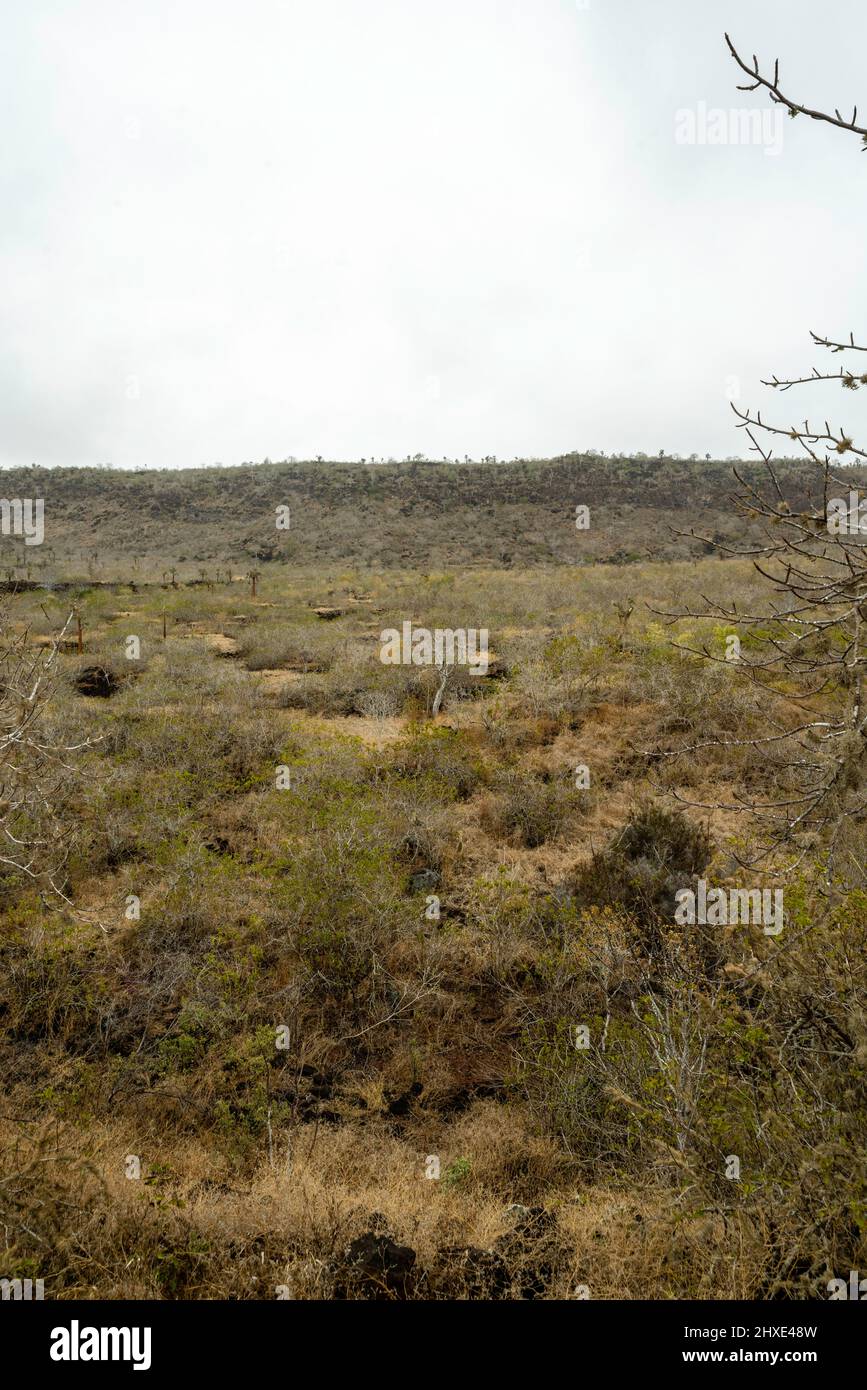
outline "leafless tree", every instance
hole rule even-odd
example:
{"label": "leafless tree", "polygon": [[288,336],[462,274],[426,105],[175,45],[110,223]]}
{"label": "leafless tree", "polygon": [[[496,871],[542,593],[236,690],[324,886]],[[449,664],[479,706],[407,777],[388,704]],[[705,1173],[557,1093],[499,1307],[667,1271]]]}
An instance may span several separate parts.
{"label": "leafless tree", "polygon": [[64,745],[57,742],[46,726],[46,716],[55,685],[55,672],[58,650],[73,619],[72,612],[48,648],[34,648],[27,631],[13,632],[6,611],[0,611],[0,873],[32,880],[68,903],[62,884],[70,847],[69,825],[61,815],[71,770],[68,756],[89,743]]}
{"label": "leafless tree", "polygon": [[[763,419],[762,413],[733,407],[751,448],[761,461],[757,475],[736,467],[735,506],[750,528],[750,538],[738,547],[703,538],[722,553],[752,557],[757,572],[770,584],[773,596],[760,612],[741,612],[737,606],[703,599],[703,608],[666,616],[714,617],[733,628],[743,644],[722,657],[707,645],[685,648],[707,660],[725,663],[752,686],[760,732],[733,739],[708,738],[668,752],[671,757],[711,747],[754,748],[773,779],[774,793],[760,798],[744,790],[726,808],[747,811],[760,824],[759,846],[745,864],[787,851],[790,871],[818,844],[827,848],[826,884],[831,885],[844,860],[857,869],[867,805],[867,715],[864,680],[867,657],[867,515],[847,512],[855,474],[846,477],[840,465],[867,459],[867,454],[845,427],[822,423],[784,424]],[[850,120],[806,107],[781,92],[778,60],[771,77],[763,75],[756,57],[746,63],[726,34],[731,56],[751,80],[739,90],[764,89],[793,116],[803,115],[861,135],[867,147],[867,130],[857,125],[857,107]],[[792,441],[806,452],[809,482],[805,499],[797,501],[772,453],[775,436]],[[867,373],[848,365],[830,373],[813,368],[809,375],[788,379],[773,376],[763,384],[778,392],[833,381],[852,392],[867,384]],[[813,345],[835,354],[867,352],[851,333],[846,341],[812,332]]]}
{"label": "leafless tree", "polygon": [[433,700],[431,712],[433,719],[437,716],[447,689],[450,677],[454,669],[454,667],[447,664],[445,657],[440,668],[440,677],[437,689]]}
{"label": "leafless tree", "polygon": [[792,117],[803,115],[818,121],[825,122],[860,135],[863,143],[867,146],[867,129],[857,126],[857,107],[853,108],[852,121],[846,121],[837,108],[833,114],[810,108],[793,100],[781,91],[779,75],[779,60],[775,58],[773,79],[763,74],[755,54],[752,54],[752,65],[742,57],[727,32],[725,40],[733,59],[751,81],[738,85],[738,90],[753,91],[761,88],[767,90],[773,102],[783,105]]}

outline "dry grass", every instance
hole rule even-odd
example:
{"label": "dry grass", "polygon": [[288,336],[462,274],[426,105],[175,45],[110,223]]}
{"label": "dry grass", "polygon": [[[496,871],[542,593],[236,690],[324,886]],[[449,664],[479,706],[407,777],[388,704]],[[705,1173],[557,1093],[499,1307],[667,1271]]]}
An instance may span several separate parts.
{"label": "dry grass", "polygon": [[[781,945],[745,928],[702,939],[672,936],[670,919],[649,909],[685,870],[665,864],[662,831],[641,863],[617,858],[619,838],[642,807],[730,800],[743,786],[769,790],[769,771],[753,748],[695,757],[676,751],[695,737],[750,727],[751,706],[730,674],[674,652],[669,639],[714,638],[713,625],[692,619],[671,630],[639,604],[625,627],[617,612],[638,596],[670,609],[689,591],[753,600],[756,577],[737,563],[699,562],[550,570],[361,574],[268,572],[255,602],[236,585],[80,595],[86,651],[60,656],[61,683],[48,720],[67,742],[98,740],[71,760],[69,772],[67,904],[47,908],[34,886],[4,877],[0,1051],[5,1076],[0,1197],[7,1274],[35,1274],[59,1297],[270,1297],[284,1283],[300,1298],[372,1297],[373,1285],[347,1284],[346,1247],[374,1229],[415,1251],[412,1296],[483,1297],[459,1252],[472,1246],[508,1267],[500,1297],[572,1297],[581,1283],[597,1298],[803,1296],[836,1270],[863,1266],[866,1179],[855,1141],[865,1118],[864,886],[829,906],[814,891],[821,845],[788,884],[794,929]],[[438,718],[429,717],[436,673],[378,663],[378,632],[407,618],[427,626],[487,626],[505,675],[450,686]],[[733,884],[746,830],[737,812],[686,810],[686,822],[710,835],[707,876]],[[65,598],[24,593],[11,600],[10,625],[47,638]],[[110,699],[84,698],[72,683],[82,662],[109,664],[122,678]],[[652,1004],[669,1009],[670,1047],[691,1040],[675,1085]],[[537,1234],[516,1238],[514,1203],[544,1212]],[[607,1044],[583,1059],[569,1039],[577,1022]],[[741,1155],[742,1182],[724,1179],[724,1157]],[[321,623],[311,605],[326,602],[346,611]],[[124,1177],[126,1154],[142,1158],[141,1179]],[[127,635],[141,637],[141,661],[125,659]],[[705,1039],[707,1063],[694,1071],[694,1038]],[[291,790],[277,788],[276,767],[291,768]],[[773,710],[790,721],[793,704],[780,693]],[[590,767],[590,788],[575,788],[577,765]],[[428,1157],[440,1158],[440,1179],[424,1177]],[[288,1049],[275,1047],[276,1026],[289,1029]]]}

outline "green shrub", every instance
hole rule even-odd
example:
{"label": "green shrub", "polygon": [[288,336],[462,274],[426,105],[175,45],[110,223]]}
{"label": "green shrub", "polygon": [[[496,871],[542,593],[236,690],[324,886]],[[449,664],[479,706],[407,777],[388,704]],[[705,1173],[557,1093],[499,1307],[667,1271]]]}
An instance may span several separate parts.
{"label": "green shrub", "polygon": [[589,863],[577,871],[571,885],[581,905],[621,907],[645,921],[674,916],[675,892],[691,877],[700,873],[711,860],[712,843],[706,829],[692,824],[679,810],[669,811],[652,801],[635,811],[607,849],[595,854]]}

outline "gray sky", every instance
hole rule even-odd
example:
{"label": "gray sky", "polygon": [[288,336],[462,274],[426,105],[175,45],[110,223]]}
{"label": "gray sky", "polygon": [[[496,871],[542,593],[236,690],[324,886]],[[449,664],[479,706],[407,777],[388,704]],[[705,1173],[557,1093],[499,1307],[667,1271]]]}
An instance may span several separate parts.
{"label": "gray sky", "polygon": [[0,462],[164,467],[288,457],[545,455],[583,448],[735,454],[741,445],[727,397],[794,419],[812,413],[855,428],[859,400],[830,385],[773,398],[758,379],[823,364],[807,333],[867,331],[864,237],[867,164],[857,138],[798,118],[746,145],[732,109],[769,108],[761,94],[738,94],[722,31],[764,60],[780,55],[784,90],[810,105],[866,108],[867,9],[862,0],[588,0],[75,0],[0,0]]}

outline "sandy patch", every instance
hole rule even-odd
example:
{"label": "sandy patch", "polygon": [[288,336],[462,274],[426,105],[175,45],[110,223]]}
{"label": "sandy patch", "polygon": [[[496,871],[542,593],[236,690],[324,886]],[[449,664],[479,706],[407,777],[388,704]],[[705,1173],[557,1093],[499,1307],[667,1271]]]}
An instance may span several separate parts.
{"label": "sandy patch", "polygon": [[238,641],[234,638],[222,633],[203,633],[202,637],[206,644],[219,655],[226,656],[235,656],[240,650]]}
{"label": "sandy patch", "polygon": [[288,685],[292,684],[304,679],[303,673],[279,668],[277,669],[262,669],[252,673],[260,681],[263,693],[270,695],[276,695]]}
{"label": "sandy patch", "polygon": [[[368,747],[380,748],[399,740],[406,730],[407,720],[402,716],[393,716],[377,719],[354,715],[330,717],[311,714],[304,710],[292,710],[293,718],[302,718],[305,724],[315,733],[348,736],[357,738]],[[281,672],[282,676],[290,673]]]}

